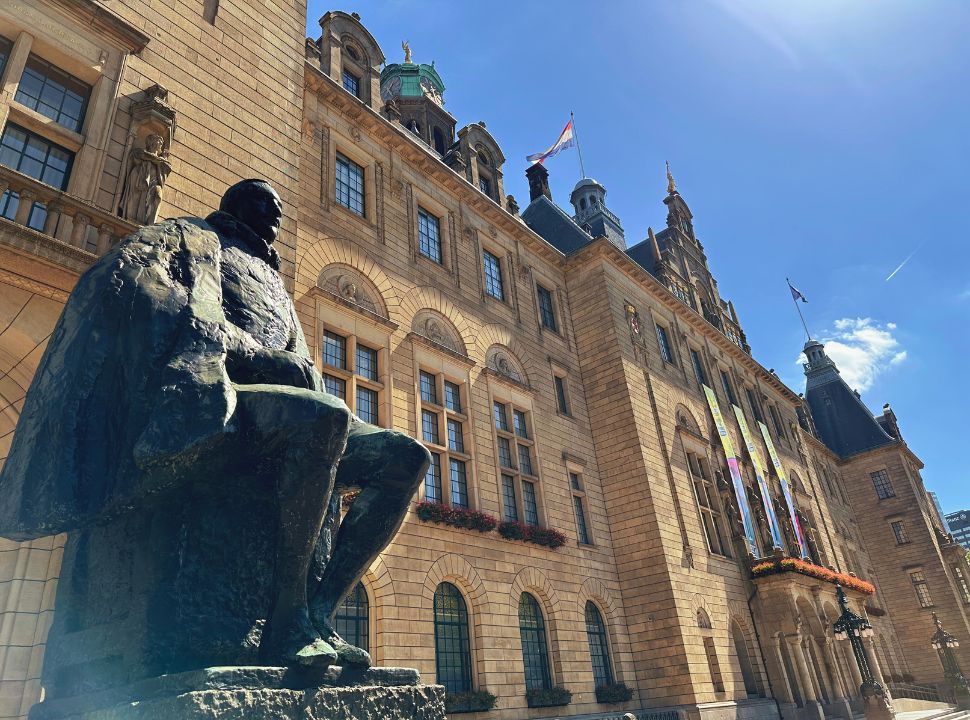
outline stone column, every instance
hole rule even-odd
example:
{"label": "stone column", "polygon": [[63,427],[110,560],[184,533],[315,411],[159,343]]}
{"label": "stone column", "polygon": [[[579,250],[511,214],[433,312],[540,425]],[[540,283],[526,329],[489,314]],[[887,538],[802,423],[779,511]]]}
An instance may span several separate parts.
{"label": "stone column", "polygon": [[824,720],[824,712],[821,706],[806,656],[806,651],[802,645],[803,639],[800,633],[785,637],[789,643],[791,655],[796,667],[805,703],[804,712],[804,717]]}
{"label": "stone column", "polygon": [[873,638],[869,637],[862,640],[863,647],[872,673],[875,680],[885,687],[886,685],[876,653]]}
{"label": "stone column", "polygon": [[781,701],[794,705],[795,700],[789,683],[795,681],[795,678],[790,678],[785,668],[785,664],[782,655],[781,645],[782,639],[777,635],[773,637],[776,665],[781,671],[781,677],[785,679],[784,686],[777,689],[781,691]]}
{"label": "stone column", "polygon": [[825,663],[829,666],[831,678],[834,684],[832,702],[833,708],[841,716],[848,719],[853,715],[849,700],[852,695],[851,688],[846,687],[847,683],[844,674],[844,670],[839,663],[835,649],[833,645],[835,641],[830,637],[824,637],[821,642],[821,648]]}

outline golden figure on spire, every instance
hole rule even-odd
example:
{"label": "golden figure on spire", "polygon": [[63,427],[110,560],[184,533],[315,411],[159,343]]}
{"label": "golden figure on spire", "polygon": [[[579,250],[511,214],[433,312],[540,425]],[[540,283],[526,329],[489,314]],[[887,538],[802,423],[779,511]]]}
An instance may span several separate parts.
{"label": "golden figure on spire", "polygon": [[404,63],[408,64],[412,63],[412,55],[410,46],[408,41],[404,40],[406,41],[402,41],[402,48],[404,51]]}
{"label": "golden figure on spire", "polygon": [[669,162],[666,162],[666,174],[668,182],[668,194],[672,194],[676,193],[676,186],[675,181],[670,171]]}

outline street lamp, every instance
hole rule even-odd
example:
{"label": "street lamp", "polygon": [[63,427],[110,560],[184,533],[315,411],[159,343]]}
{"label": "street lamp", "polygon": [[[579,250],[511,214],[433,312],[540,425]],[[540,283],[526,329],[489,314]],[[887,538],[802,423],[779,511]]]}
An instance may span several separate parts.
{"label": "street lamp", "polygon": [[867,720],[878,718],[894,718],[893,710],[885,690],[873,675],[864,648],[862,639],[871,637],[874,633],[871,624],[864,618],[849,610],[847,599],[841,585],[836,584],[837,597],[842,613],[833,625],[834,636],[839,641],[849,640],[862,680],[860,692],[865,704],[865,712]]}
{"label": "street lamp", "polygon": [[931,639],[931,645],[937,652],[944,670],[945,677],[955,691],[957,701],[961,708],[970,708],[970,681],[964,676],[952,649],[959,647],[959,641],[952,635],[945,631],[940,620],[934,611],[932,615],[937,629]]}

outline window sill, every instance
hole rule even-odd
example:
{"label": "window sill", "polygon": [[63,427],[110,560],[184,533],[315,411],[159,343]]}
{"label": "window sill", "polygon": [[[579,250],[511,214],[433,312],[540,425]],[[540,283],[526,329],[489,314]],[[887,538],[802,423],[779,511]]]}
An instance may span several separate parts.
{"label": "window sill", "polygon": [[333,201],[333,207],[338,209],[339,211],[360,222],[366,226],[372,229],[376,227],[375,223],[371,222],[367,215],[358,213],[352,209],[342,204],[334,198]]}
{"label": "window sill", "polygon": [[76,153],[81,149],[85,142],[84,136],[61,125],[36,111],[29,108],[16,101],[11,101],[9,107],[10,114],[8,118],[16,124],[21,125],[32,131],[42,134],[46,138]]}

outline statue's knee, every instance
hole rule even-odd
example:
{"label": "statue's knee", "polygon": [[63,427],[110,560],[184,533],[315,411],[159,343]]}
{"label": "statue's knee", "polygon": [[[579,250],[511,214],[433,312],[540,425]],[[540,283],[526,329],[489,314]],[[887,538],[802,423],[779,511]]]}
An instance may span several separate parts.
{"label": "statue's knee", "polygon": [[424,473],[431,464],[431,453],[423,444],[403,434],[399,436],[397,456],[399,458],[398,462],[408,471],[408,475],[419,475],[423,477]]}

